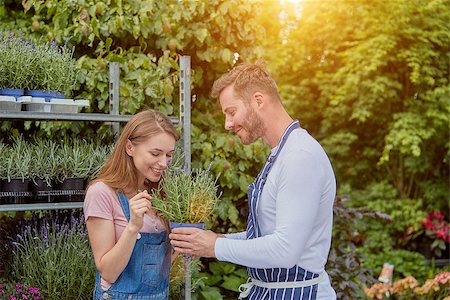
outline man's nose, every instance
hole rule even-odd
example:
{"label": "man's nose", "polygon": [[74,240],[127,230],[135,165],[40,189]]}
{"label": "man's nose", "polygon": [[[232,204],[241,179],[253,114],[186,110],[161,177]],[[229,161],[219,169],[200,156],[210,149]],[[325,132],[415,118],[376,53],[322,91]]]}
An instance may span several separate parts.
{"label": "man's nose", "polygon": [[233,122],[227,118],[226,118],[225,122],[225,126],[224,126],[226,130],[232,130],[233,126]]}

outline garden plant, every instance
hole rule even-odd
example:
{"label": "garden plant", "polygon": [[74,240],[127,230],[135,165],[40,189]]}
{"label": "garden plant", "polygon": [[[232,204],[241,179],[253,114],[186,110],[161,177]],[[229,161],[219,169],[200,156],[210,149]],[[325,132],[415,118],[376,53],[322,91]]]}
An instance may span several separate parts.
{"label": "garden plant", "polygon": [[[75,46],[73,57],[80,69],[73,94],[91,102],[87,112],[109,113],[109,89],[108,66],[112,61],[120,64],[120,114],[133,114],[149,106],[170,115],[179,115],[178,59],[180,55],[189,55],[191,59],[192,120],[191,143],[193,169],[205,169],[213,162],[210,172],[213,179],[220,173],[217,184],[223,193],[216,205],[210,226],[215,232],[228,233],[245,230],[247,213],[247,189],[270,152],[261,142],[245,146],[223,129],[224,120],[216,99],[211,99],[210,90],[215,79],[240,62],[263,58],[277,81],[284,105],[325,148],[336,172],[338,191],[332,247],[327,268],[334,288],[341,299],[364,299],[369,297],[363,289],[373,289],[384,262],[394,265],[393,286],[377,285],[383,288],[382,298],[388,290],[392,298],[408,297],[393,289],[403,285],[413,299],[445,298],[445,284],[439,283],[439,296],[432,293],[437,275],[449,271],[449,162],[448,126],[450,122],[448,53],[450,13],[447,0],[384,1],[137,1],[28,1],[6,1],[0,2],[0,31],[5,34],[9,29],[42,41]],[[24,122],[4,120],[0,127],[0,136],[5,140],[22,134],[28,137],[36,135],[54,140],[100,137],[106,144],[113,140],[109,125],[97,122]],[[193,273],[193,282],[202,277],[193,298],[202,300],[236,298],[236,283],[246,281],[240,268],[202,259],[198,278]],[[20,217],[8,219],[14,224]]]}

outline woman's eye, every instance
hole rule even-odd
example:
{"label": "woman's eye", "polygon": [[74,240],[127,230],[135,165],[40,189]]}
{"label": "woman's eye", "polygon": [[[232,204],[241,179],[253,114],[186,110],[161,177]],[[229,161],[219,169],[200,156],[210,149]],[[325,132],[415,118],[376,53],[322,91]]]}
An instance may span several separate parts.
{"label": "woman's eye", "polygon": [[152,156],[156,156],[155,157],[159,156],[159,153],[151,152]]}

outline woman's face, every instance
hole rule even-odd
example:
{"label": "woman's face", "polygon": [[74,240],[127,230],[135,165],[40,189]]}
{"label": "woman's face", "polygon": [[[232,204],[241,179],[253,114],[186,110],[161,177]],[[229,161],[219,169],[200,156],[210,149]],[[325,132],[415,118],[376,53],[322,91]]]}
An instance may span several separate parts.
{"label": "woman's face", "polygon": [[138,173],[139,187],[143,186],[145,179],[146,179],[152,182],[158,182],[161,178],[163,172],[167,167],[172,157],[175,147],[176,140],[173,136],[167,133],[160,133],[146,140],[144,143],[134,144],[129,140],[127,141],[126,150],[128,155],[131,156]]}

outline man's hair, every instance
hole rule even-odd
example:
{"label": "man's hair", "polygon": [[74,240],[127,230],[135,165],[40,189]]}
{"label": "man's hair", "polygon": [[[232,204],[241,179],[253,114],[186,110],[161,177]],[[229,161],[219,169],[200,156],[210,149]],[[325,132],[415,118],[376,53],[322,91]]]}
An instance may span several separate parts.
{"label": "man's hair", "polygon": [[271,98],[280,100],[278,89],[276,83],[265,67],[263,62],[259,61],[254,64],[244,63],[237,66],[227,73],[224,74],[214,82],[211,92],[211,96],[214,98],[218,98],[221,92],[228,86],[233,85],[235,95],[244,100],[248,99],[256,92],[262,92],[269,95]]}

